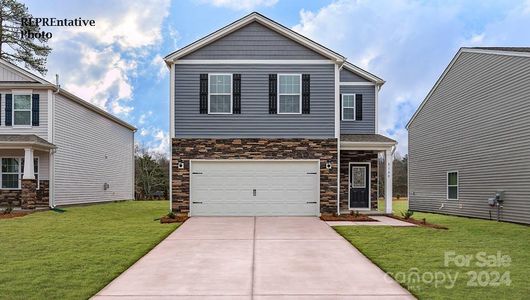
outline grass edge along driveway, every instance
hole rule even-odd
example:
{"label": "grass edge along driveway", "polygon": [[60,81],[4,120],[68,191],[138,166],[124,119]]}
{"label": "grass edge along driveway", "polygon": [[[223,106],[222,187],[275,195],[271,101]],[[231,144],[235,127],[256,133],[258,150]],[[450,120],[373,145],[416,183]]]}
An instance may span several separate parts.
{"label": "grass edge along driveway", "polygon": [[178,227],[178,224],[161,224],[153,219],[167,213],[167,201],[126,201],[121,202],[72,207],[68,207],[63,214],[51,211],[39,212],[20,218],[0,220],[0,298],[7,299],[85,299],[91,297],[145,254]]}
{"label": "grass edge along driveway", "polygon": [[[334,227],[336,231],[349,241],[365,255],[386,272],[390,272],[396,280],[420,299],[528,299],[530,288],[528,281],[530,277],[530,226],[461,217],[422,213],[415,213],[413,217],[418,219],[425,218],[429,222],[446,226],[450,230],[443,230],[420,227],[386,227],[366,226]],[[484,262],[495,262],[499,265],[481,266]],[[505,259],[509,256],[510,263],[500,262]],[[438,283],[432,278],[438,275]],[[465,259],[472,257],[468,264]]]}

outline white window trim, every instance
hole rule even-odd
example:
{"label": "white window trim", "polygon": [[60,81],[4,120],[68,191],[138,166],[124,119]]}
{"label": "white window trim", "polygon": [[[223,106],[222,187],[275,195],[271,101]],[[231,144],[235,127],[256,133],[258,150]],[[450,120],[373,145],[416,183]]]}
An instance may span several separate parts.
{"label": "white window trim", "polygon": [[[233,74],[227,73],[209,73],[208,76],[208,114],[233,114]],[[211,81],[211,76],[230,76],[230,112],[211,112],[210,96],[213,95],[229,95],[226,93],[211,93],[210,85]]]}
{"label": "white window trim", "polygon": [[[449,200],[459,200],[459,172],[457,171],[448,171],[446,175],[446,199]],[[452,173],[456,173],[457,179],[457,184],[455,185],[449,185],[449,174]],[[449,187],[456,187],[457,189],[457,197],[455,198],[449,198]]]}
{"label": "white window trim", "polygon": [[[33,92],[32,90],[15,90],[17,91],[12,91],[12,120],[11,125],[12,127],[21,128],[32,128],[33,121],[32,118],[33,112],[32,114],[33,108],[32,106],[33,98],[32,96]],[[16,95],[29,95],[30,99],[30,110],[29,108],[30,116],[30,120],[28,125],[15,125],[15,98]],[[17,111],[28,111],[26,110],[16,110]]]}
{"label": "white window trim", "polygon": [[[277,114],[302,114],[302,74],[277,74],[277,92],[278,90],[277,97]],[[298,76],[300,84],[299,85],[300,89],[299,90],[299,94],[285,93],[280,93],[280,77],[282,76]],[[288,95],[286,96],[293,95],[298,95],[299,97],[299,112],[280,112],[280,96],[283,95]]]}
{"label": "white window trim", "polygon": [[[22,167],[22,163],[21,163],[24,158],[23,156],[4,156],[0,157],[0,190],[21,190],[21,182],[24,172],[23,168]],[[18,183],[18,187],[16,188],[3,188],[2,185],[2,177],[3,173],[1,167],[2,159],[4,158],[11,158],[18,159],[19,161],[19,166],[18,177],[19,175]],[[37,190],[41,189],[40,188],[40,161],[39,157],[35,156],[34,157],[37,161],[37,172],[33,173],[38,176],[36,178],[37,180]],[[4,173],[7,174],[17,174],[15,173]]]}
{"label": "white window trim", "polygon": [[[344,121],[356,121],[356,107],[355,102],[356,94],[348,93],[346,94],[342,94],[341,101],[341,120]],[[354,100],[354,104],[353,107],[346,107],[349,108],[353,108],[353,119],[345,119],[344,108],[345,110],[344,100],[344,96],[353,96]]]}

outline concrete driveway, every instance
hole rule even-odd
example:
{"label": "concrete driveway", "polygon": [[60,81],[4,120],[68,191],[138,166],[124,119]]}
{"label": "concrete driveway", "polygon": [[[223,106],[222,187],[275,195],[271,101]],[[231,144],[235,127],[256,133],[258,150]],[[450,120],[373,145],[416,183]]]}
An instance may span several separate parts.
{"label": "concrete driveway", "polygon": [[322,221],[317,218],[305,217],[195,217],[190,219],[155,248],[96,295],[95,299],[262,299],[415,299],[397,283],[386,278],[383,272]]}

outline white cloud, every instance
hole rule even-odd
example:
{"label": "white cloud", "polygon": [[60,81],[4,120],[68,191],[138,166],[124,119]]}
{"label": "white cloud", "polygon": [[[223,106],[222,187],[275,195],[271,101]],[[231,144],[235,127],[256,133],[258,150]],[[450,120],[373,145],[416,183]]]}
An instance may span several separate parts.
{"label": "white cloud", "polygon": [[257,7],[271,7],[275,5],[279,0],[201,0],[201,2],[210,4],[217,7],[223,7],[235,10],[251,10]]}
{"label": "white cloud", "polygon": [[163,58],[160,54],[156,54],[151,61],[151,65],[156,71],[158,81],[163,79],[170,74],[167,66]]}
{"label": "white cloud", "polygon": [[[522,37],[520,28],[530,28],[530,0],[518,7],[504,3],[496,3],[489,6],[480,6],[475,3],[418,1],[336,1],[316,11],[301,10],[299,23],[293,29],[347,56],[349,61],[387,80],[381,91],[379,101],[379,131],[398,140],[400,152],[406,153],[407,133],[404,126],[456,52],[460,46],[486,45],[509,45],[530,43],[530,36]],[[478,17],[486,25],[476,25]]]}
{"label": "white cloud", "polygon": [[147,136],[150,132],[149,130],[145,128],[141,128],[139,133],[141,133],[139,134],[143,137]]}
{"label": "white cloud", "polygon": [[140,115],[139,122],[141,124],[145,124],[147,118],[152,116],[153,115],[153,111],[149,111],[146,113],[144,113]]}
{"label": "white cloud", "polygon": [[161,42],[162,36],[161,30],[163,21],[169,13],[170,0],[159,0],[146,2],[141,0],[129,1],[123,0],[105,3],[105,9],[86,2],[78,5],[74,8],[96,20],[96,27],[54,28],[54,36],[50,41],[53,50],[48,60],[50,69],[48,75],[51,79],[55,73],[61,74],[61,86],[88,101],[112,113],[124,116],[128,116],[134,109],[132,101],[134,89],[131,79],[137,76],[138,62],[150,53],[146,50],[157,46]]}
{"label": "white cloud", "polygon": [[153,140],[149,142],[146,144],[147,148],[150,153],[155,153],[162,154],[168,156],[169,156],[169,136],[168,132],[161,129],[155,129],[153,132]]}

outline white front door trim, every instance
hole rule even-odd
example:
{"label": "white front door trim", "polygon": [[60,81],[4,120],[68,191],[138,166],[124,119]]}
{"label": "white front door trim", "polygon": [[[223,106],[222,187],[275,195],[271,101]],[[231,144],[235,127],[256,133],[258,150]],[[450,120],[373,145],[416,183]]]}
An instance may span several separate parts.
{"label": "white front door trim", "polygon": [[[371,196],[371,162],[349,162],[348,167],[348,175],[349,173],[348,180],[348,209],[354,211],[358,210],[361,211],[371,210],[371,201],[372,203]],[[367,208],[351,208],[350,202],[351,198],[350,192],[351,190],[351,175],[352,177],[351,170],[351,166],[355,164],[363,164],[368,165],[368,199],[369,197],[368,206]]]}

